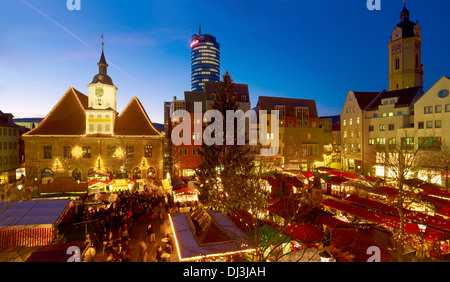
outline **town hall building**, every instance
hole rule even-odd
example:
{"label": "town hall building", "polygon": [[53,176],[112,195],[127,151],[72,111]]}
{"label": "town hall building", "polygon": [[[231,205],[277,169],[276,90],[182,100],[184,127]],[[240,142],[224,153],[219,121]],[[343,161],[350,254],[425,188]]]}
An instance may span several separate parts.
{"label": "town hall building", "polygon": [[88,96],[71,87],[68,89],[51,111],[38,126],[23,136],[25,144],[26,168],[26,176],[35,184],[48,183],[54,178],[60,176],[70,176],[77,181],[84,181],[95,175],[102,175],[109,179],[151,179],[159,181],[163,178],[163,135],[153,125],[143,106],[137,97],[133,97],[121,113],[117,113],[117,89],[107,71],[108,65],[104,55],[102,42],[102,54],[98,63],[99,71],[88,86]]}

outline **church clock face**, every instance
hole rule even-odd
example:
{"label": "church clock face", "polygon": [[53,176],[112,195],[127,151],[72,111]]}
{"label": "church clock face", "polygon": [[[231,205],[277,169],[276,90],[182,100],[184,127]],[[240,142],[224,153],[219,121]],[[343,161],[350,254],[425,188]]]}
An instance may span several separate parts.
{"label": "church clock face", "polygon": [[402,48],[401,44],[397,44],[393,46],[392,49],[392,54],[395,55],[401,53],[402,49]]}
{"label": "church clock face", "polygon": [[100,98],[104,95],[103,88],[101,87],[97,87],[95,90],[95,95],[99,98]]}

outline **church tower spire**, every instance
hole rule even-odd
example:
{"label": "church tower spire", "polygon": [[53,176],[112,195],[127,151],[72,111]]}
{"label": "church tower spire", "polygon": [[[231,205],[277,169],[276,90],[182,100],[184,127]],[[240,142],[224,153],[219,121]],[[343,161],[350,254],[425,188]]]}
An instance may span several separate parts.
{"label": "church tower spire", "polygon": [[106,75],[107,73],[107,69],[108,65],[105,58],[104,53],[104,49],[103,34],[101,35],[102,41],[102,51],[101,55],[100,60],[97,64],[99,67],[99,74]]}
{"label": "church tower spire", "polygon": [[92,81],[88,86],[88,107],[85,111],[86,115],[86,135],[95,134],[100,134],[109,135],[113,134],[117,103],[117,87],[113,84],[112,79],[108,76],[107,71],[108,64],[107,64],[104,53],[104,49],[103,34],[101,35],[102,41],[102,50],[99,62],[97,64],[99,68],[98,74],[95,75]]}
{"label": "church tower spire", "polygon": [[102,41],[102,51],[99,62],[97,64],[99,68],[98,74],[94,76],[94,77],[91,83],[95,83],[99,82],[105,84],[114,85],[111,78],[108,76],[107,71],[107,67],[109,66],[106,61],[104,53],[104,49],[103,34],[101,35]]}
{"label": "church tower spire", "polygon": [[404,0],[404,6],[400,14],[400,22],[397,24],[390,37],[389,50],[389,90],[394,90],[422,86],[423,88],[423,66],[421,62],[421,28],[419,24],[411,21],[410,18],[410,12],[406,7],[406,0]]}

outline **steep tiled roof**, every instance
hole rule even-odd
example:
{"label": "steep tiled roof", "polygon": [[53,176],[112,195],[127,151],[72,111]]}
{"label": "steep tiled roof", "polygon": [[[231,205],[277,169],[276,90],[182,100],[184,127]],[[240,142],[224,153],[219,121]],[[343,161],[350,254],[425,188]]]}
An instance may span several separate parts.
{"label": "steep tiled roof", "polygon": [[367,106],[367,110],[376,110],[381,103],[381,100],[384,99],[397,97],[396,107],[410,106],[416,102],[424,93],[423,87],[415,87],[396,90],[390,91],[383,91]]}
{"label": "steep tiled roof", "polygon": [[353,91],[354,93],[354,95],[357,100],[359,106],[361,110],[365,110],[365,109],[375,98],[380,92],[367,92]]}
{"label": "steep tiled roof", "polygon": [[[37,127],[25,134],[26,136],[47,135],[85,135],[86,131],[86,117],[85,110],[88,109],[88,97],[71,86],[51,111]],[[154,127],[139,100],[134,96],[120,115],[116,117],[115,122],[114,135],[156,135],[161,136],[159,132]]]}
{"label": "steep tiled roof", "polygon": [[114,135],[155,135],[160,136],[160,133],[156,130],[141,103],[135,96],[131,100],[122,112],[116,119],[114,131]]}
{"label": "steep tiled roof", "polygon": [[70,87],[51,111],[37,127],[25,134],[25,136],[40,135],[85,135],[86,125],[85,108],[88,104],[88,97],[72,87]]}

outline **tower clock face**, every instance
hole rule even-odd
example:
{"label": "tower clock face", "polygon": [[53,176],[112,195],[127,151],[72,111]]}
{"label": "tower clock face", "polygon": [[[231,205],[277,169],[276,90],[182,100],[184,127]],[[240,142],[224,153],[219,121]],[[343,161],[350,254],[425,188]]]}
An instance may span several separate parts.
{"label": "tower clock face", "polygon": [[397,45],[393,45],[392,50],[392,54],[395,54],[393,55],[401,53],[402,49],[402,48],[401,44],[395,44]]}
{"label": "tower clock face", "polygon": [[98,86],[95,90],[95,95],[100,98],[104,95],[103,88],[99,87]]}

